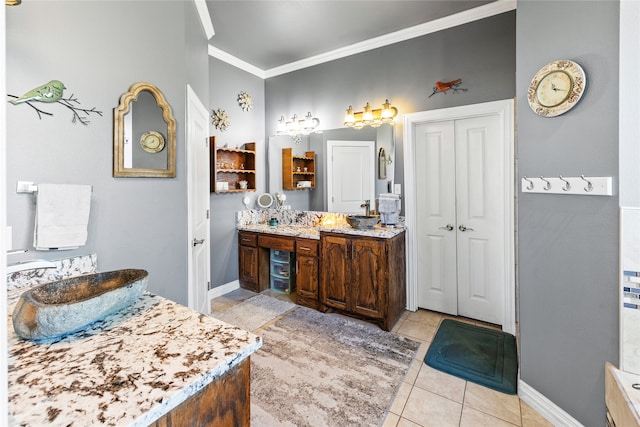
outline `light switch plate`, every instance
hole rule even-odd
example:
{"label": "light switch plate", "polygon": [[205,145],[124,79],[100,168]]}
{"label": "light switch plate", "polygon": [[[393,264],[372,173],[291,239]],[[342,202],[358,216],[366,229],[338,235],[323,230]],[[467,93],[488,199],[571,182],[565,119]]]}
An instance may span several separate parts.
{"label": "light switch plate", "polygon": [[394,194],[398,194],[398,195],[402,194],[401,185],[402,184],[394,184]]}

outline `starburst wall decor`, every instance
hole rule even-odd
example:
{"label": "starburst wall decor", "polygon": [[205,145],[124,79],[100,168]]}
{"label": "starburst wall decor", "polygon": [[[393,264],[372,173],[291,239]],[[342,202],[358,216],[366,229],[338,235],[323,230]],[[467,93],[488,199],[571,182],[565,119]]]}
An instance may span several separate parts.
{"label": "starburst wall decor", "polygon": [[212,110],[212,123],[215,128],[223,132],[229,127],[230,121],[228,115],[226,111],[220,108],[216,110]]}
{"label": "starburst wall decor", "polygon": [[238,96],[237,100],[239,105],[242,109],[244,111],[250,111],[253,107],[253,103],[251,95],[247,92],[246,91],[242,91]]}

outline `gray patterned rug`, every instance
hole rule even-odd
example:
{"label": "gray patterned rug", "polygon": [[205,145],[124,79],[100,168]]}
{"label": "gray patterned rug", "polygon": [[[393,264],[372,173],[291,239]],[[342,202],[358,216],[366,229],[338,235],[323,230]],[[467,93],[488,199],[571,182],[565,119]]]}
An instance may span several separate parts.
{"label": "gray patterned rug", "polygon": [[230,309],[220,312],[211,315],[220,320],[248,331],[254,331],[270,321],[295,307],[295,304],[261,294],[259,294],[231,307]]}
{"label": "gray patterned rug", "polygon": [[259,333],[263,339],[263,347],[251,356],[251,423],[252,427],[275,426],[318,426],[377,426],[381,424],[416,353],[420,343],[384,331],[374,325],[357,322],[341,316],[329,315],[303,307],[299,307]]}

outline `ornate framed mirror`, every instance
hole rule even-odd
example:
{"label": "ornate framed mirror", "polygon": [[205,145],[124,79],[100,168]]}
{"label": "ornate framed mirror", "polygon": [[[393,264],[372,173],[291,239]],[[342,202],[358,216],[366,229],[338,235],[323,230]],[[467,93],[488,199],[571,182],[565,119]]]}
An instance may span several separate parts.
{"label": "ornate framed mirror", "polygon": [[176,122],[173,116],[171,108],[161,91],[153,84],[143,82],[133,84],[128,91],[121,96],[119,106],[114,109],[114,140],[113,177],[164,177],[171,178],[176,176]]}

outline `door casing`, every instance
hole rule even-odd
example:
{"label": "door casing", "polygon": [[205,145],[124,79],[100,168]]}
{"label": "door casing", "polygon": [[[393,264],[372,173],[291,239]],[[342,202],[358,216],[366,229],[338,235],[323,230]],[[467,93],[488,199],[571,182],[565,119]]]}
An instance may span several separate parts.
{"label": "door casing", "polygon": [[405,220],[407,227],[407,309],[413,311],[418,309],[417,244],[416,226],[418,217],[417,208],[417,192],[415,156],[415,126],[424,123],[462,119],[494,114],[499,116],[506,143],[503,158],[506,181],[503,194],[505,201],[504,218],[510,219],[504,222],[505,250],[504,302],[502,327],[505,332],[516,333],[515,267],[516,262],[515,241],[515,146],[514,99],[509,99],[429,111],[412,113],[404,115],[403,147],[405,198]]}

